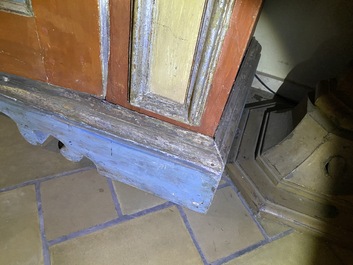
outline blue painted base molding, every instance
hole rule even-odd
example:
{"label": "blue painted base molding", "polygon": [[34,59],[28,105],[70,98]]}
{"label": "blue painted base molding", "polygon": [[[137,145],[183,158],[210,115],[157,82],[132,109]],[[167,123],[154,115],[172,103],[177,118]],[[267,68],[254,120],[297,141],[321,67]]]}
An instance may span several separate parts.
{"label": "blue painted base molding", "polygon": [[33,145],[43,144],[50,134],[65,144],[61,151],[66,158],[73,161],[80,161],[84,156],[94,162],[99,172],[105,176],[128,184],[199,212],[206,212],[210,205],[224,168],[224,164],[219,154],[216,144],[212,138],[185,130],[175,126],[108,103],[84,94],[73,92],[45,84],[3,74],[0,84],[0,111],[15,121],[23,137]]}
{"label": "blue painted base molding", "polygon": [[0,74],[0,111],[15,121],[23,137],[33,145],[43,144],[50,135],[56,138],[64,144],[61,153],[69,160],[78,161],[84,157],[90,159],[96,166],[100,174],[143,190],[198,212],[205,213],[209,208],[222,175],[233,140],[236,135],[240,117],[243,110],[248,89],[251,85],[260,55],[261,46],[253,39],[245,56],[218,128],[214,138],[189,131],[168,123],[152,118],[107,102],[83,93],[75,92],[48,84],[6,74]]}

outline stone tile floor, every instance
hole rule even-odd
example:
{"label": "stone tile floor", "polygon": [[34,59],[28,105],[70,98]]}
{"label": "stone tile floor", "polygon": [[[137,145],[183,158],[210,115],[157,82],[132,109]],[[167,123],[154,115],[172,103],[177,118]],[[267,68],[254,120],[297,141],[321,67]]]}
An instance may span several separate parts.
{"label": "stone tile floor", "polygon": [[353,252],[330,244],[305,234],[296,231],[284,225],[263,219],[257,219],[251,212],[236,188],[226,176],[223,179],[208,214],[201,215],[133,188],[98,175],[93,165],[87,159],[77,163],[66,161],[59,153],[56,139],[50,139],[41,147],[32,146],[23,140],[13,122],[0,114],[0,264],[66,265],[135,264],[165,265],[170,264],[217,264],[276,265],[353,264]]}

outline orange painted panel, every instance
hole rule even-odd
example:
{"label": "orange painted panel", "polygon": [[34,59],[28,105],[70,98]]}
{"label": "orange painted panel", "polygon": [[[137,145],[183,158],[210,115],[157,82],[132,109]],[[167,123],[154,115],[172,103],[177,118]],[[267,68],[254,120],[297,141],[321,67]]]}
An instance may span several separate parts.
{"label": "orange painted panel", "polygon": [[110,15],[111,21],[110,26],[111,34],[110,39],[111,45],[110,49],[109,72],[108,79],[107,100],[113,103],[128,107],[128,91],[129,69],[130,22],[131,8],[130,0],[119,0],[117,1],[110,1]]}
{"label": "orange painted panel", "polygon": [[47,79],[49,83],[72,89],[81,91],[100,96],[102,93],[102,74],[100,58],[100,43],[98,1],[94,0],[75,1],[69,0],[54,0],[48,1],[36,0],[32,0],[33,7],[38,29],[38,34],[42,45]]}
{"label": "orange painted panel", "polygon": [[252,36],[262,4],[262,0],[252,0],[250,1],[236,1],[234,6],[229,28],[224,41],[220,58],[218,62],[207,103],[205,112],[202,119],[202,127],[201,131],[205,134],[213,136],[218,125],[230,92],[240,66],[247,47]]}
{"label": "orange painted panel", "polygon": [[40,44],[37,33],[35,19],[32,17],[26,17],[15,14],[0,11],[0,71],[38,80],[45,81],[45,71],[42,57]]}

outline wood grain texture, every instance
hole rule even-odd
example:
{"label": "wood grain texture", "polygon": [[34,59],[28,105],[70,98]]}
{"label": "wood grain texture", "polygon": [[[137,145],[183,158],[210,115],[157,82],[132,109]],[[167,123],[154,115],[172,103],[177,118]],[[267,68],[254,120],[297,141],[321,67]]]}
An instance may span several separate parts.
{"label": "wood grain texture", "polygon": [[49,83],[99,96],[102,96],[102,73],[100,57],[100,46],[98,12],[98,3],[94,0],[79,1],[59,0],[47,1],[31,0],[35,17],[25,17],[0,11],[0,71],[22,76],[36,80],[45,81]]}
{"label": "wood grain texture", "polygon": [[228,156],[238,129],[249,90],[251,87],[260,57],[261,45],[253,38],[244,58],[243,62],[239,70],[238,75],[228,99],[227,103],[215,134],[215,140],[221,154],[223,161],[228,161]]}
{"label": "wood grain texture", "polygon": [[129,107],[128,100],[129,66],[130,28],[131,5],[130,0],[121,0],[117,1],[110,1],[110,17],[111,21],[110,26],[111,34],[110,38],[111,44],[110,51],[109,70],[108,77],[107,100],[111,102],[125,107]]}
{"label": "wood grain texture", "polygon": [[96,0],[75,1],[65,0],[56,0],[50,1],[32,0],[35,17],[38,29],[38,33],[42,46],[47,79],[49,83],[99,96],[102,94],[102,73],[100,57],[100,46],[98,12],[98,4]]}
{"label": "wood grain texture", "polygon": [[40,43],[36,31],[36,25],[34,17],[26,17],[4,12],[0,12],[0,71],[5,71],[14,74],[43,81],[46,79],[44,65],[42,59],[42,53]]}
{"label": "wood grain texture", "polygon": [[63,155],[69,159],[76,161],[85,156],[94,162],[102,175],[115,179],[149,192],[199,212],[206,212],[210,205],[224,169],[224,165],[215,142],[213,138],[189,131],[176,126],[100,100],[88,95],[9,75],[4,75],[8,78],[0,78],[0,110],[15,120],[23,136],[32,144],[41,144],[50,134],[64,143]]}
{"label": "wood grain texture", "polygon": [[[214,136],[229,94],[236,76],[253,31],[262,4],[262,0],[245,1],[236,1],[234,6],[228,31],[226,34],[220,57],[213,80],[205,111],[200,126],[191,126],[143,109],[133,106],[129,102],[129,87],[128,74],[116,71],[119,69],[123,71],[129,68],[129,61],[127,55],[130,46],[126,43],[118,48],[119,40],[115,34],[122,37],[127,36],[130,29],[130,22],[127,23],[128,18],[126,14],[131,14],[123,10],[130,10],[129,0],[124,0],[110,5],[115,6],[111,10],[111,30],[112,34],[111,45],[111,65],[109,77],[107,100],[111,102],[162,120],[190,130],[210,136]],[[119,29],[117,25],[125,21],[124,27]]]}
{"label": "wood grain texture", "polygon": [[236,77],[245,52],[254,30],[254,27],[257,21],[259,12],[261,8],[262,0],[254,0],[248,1],[240,0],[235,2],[232,16],[228,31],[223,44],[222,51],[216,70],[202,122],[202,130],[205,135],[213,135],[219,123],[219,121],[226,103],[234,81]]}
{"label": "wood grain texture", "polygon": [[189,82],[190,74],[193,62],[195,50],[200,29],[201,21],[204,9],[204,1],[196,0],[156,0],[155,5],[152,26],[151,46],[150,79],[150,88],[151,92],[158,95],[172,100],[182,104],[185,100]]}

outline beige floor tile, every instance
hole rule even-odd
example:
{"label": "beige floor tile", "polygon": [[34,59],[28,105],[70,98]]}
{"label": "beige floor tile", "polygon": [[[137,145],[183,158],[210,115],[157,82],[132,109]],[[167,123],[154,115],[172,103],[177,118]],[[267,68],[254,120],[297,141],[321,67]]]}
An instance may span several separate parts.
{"label": "beige floor tile", "polygon": [[274,221],[267,218],[264,218],[258,217],[258,220],[268,236],[271,237],[275,236],[291,229],[289,226]]}
{"label": "beige floor tile", "polygon": [[126,222],[83,237],[74,239],[51,247],[51,255],[52,265],[69,265],[73,264],[78,265],[109,265],[113,264],[126,265],[193,265],[203,264],[193,243],[176,208],[173,207]]}
{"label": "beige floor tile", "polygon": [[52,147],[57,145],[57,141],[53,138],[46,143],[48,148],[38,146],[34,146],[25,141],[23,137],[20,134],[14,122],[4,115],[0,115],[0,188],[11,186],[16,184],[46,176],[56,174],[90,165],[92,164],[86,159],[85,159],[78,163],[71,162],[65,159],[59,152],[58,148],[54,149]]}
{"label": "beige floor tile", "polygon": [[113,219],[117,217],[110,191],[105,178],[99,175],[96,170],[90,170],[43,182],[41,185],[42,202],[43,208],[44,222],[46,235],[49,240],[105,222]]}
{"label": "beige floor tile", "polygon": [[23,265],[38,265],[43,264],[42,247],[39,224],[37,208],[35,191],[33,186],[27,186],[22,188],[0,193],[0,264],[8,265],[12,264]]}
{"label": "beige floor tile", "polygon": [[144,192],[135,188],[116,181],[114,181],[114,186],[120,203],[121,209],[123,214],[130,214],[134,213],[156,206],[165,202],[166,201],[162,199],[146,192]]}
{"label": "beige floor tile", "polygon": [[213,202],[208,213],[204,215],[193,212],[189,210],[185,210],[190,224],[201,247],[208,261],[212,262],[258,242],[264,239],[260,231],[255,223],[249,215],[236,194],[230,187],[226,187],[217,191]]}
{"label": "beige floor tile", "polygon": [[342,264],[337,257],[329,247],[328,245],[322,242],[317,239],[307,235],[295,232],[285,237],[277,240],[229,262],[227,265],[305,265],[337,265]]}

